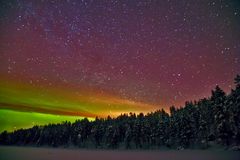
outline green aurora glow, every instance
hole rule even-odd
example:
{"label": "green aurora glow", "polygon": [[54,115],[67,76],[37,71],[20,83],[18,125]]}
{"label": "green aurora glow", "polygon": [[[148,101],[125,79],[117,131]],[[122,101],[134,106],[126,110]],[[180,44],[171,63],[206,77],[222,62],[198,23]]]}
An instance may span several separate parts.
{"label": "green aurora glow", "polygon": [[[3,130],[11,131],[22,128],[29,128],[35,125],[44,125],[50,123],[60,123],[64,121],[68,121],[73,122],[78,119],[82,119],[84,117],[74,116],[68,116],[60,115],[62,116],[57,115],[47,114],[32,112],[22,112],[9,110],[1,109],[0,112],[0,132],[5,131]],[[93,118],[89,118],[89,120],[93,120]]]}
{"label": "green aurora glow", "polygon": [[145,111],[146,112],[150,110],[151,106],[144,104],[131,101],[112,96],[97,94],[96,91],[90,93],[86,90],[79,90],[83,93],[79,95],[73,90],[59,87],[51,88],[44,86],[32,86],[28,84],[24,83],[18,83],[14,81],[7,80],[3,81],[0,81],[0,131],[6,130],[11,131],[21,128],[27,128],[31,127],[35,125],[42,125],[50,123],[59,123],[63,121],[69,121],[73,122],[77,119],[87,118],[93,120],[96,116],[101,117],[105,117],[108,115],[115,116],[124,113],[133,112],[137,113]]}

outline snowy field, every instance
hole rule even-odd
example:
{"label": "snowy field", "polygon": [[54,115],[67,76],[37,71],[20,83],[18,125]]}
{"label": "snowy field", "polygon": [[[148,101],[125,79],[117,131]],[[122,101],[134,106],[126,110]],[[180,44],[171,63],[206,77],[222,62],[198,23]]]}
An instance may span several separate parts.
{"label": "snowy field", "polygon": [[83,160],[166,160],[186,160],[190,159],[199,160],[239,160],[240,152],[234,151],[223,151],[217,150],[213,151],[205,150],[191,150],[175,151],[171,150],[167,151],[123,151],[101,150],[93,150],[71,149],[64,149],[42,148],[18,147],[10,147],[0,146],[0,160],[76,160],[74,159]]}

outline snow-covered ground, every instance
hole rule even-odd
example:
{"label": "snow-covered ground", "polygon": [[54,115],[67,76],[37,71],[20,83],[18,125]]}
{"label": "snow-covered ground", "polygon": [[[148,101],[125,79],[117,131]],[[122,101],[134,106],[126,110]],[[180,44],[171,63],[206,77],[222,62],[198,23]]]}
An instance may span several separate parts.
{"label": "snow-covered ground", "polygon": [[173,150],[161,151],[158,150],[148,151],[143,150],[139,151],[134,151],[130,150],[126,151],[120,150],[94,150],[72,149],[62,149],[44,148],[22,147],[12,147],[0,146],[0,160],[76,160],[74,159],[83,160],[172,160],[186,160],[190,159],[199,160],[239,160],[240,152],[236,151],[212,150],[187,150],[177,151]]}

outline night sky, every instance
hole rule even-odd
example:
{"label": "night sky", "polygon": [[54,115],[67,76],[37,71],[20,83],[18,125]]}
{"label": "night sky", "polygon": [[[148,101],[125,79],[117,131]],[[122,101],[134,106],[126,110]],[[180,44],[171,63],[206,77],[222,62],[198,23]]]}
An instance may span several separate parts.
{"label": "night sky", "polygon": [[[233,80],[236,74],[240,73],[240,2],[231,0],[154,0],[144,1],[129,0],[125,1],[101,0],[70,0],[14,1],[2,0],[0,4],[0,112],[0,127],[10,129],[38,124],[40,117],[45,117],[44,123],[53,122],[48,117],[54,116],[62,120],[75,116],[86,117],[93,117],[97,116],[104,117],[108,115],[114,116],[127,112],[148,112],[163,108],[168,109],[172,104],[178,107],[188,100],[197,100],[201,98],[210,96],[212,90],[217,84],[228,93],[234,87]],[[26,122],[16,123],[16,119],[23,119],[25,115]],[[14,122],[8,118],[14,115]],[[35,114],[41,115],[37,120]]]}

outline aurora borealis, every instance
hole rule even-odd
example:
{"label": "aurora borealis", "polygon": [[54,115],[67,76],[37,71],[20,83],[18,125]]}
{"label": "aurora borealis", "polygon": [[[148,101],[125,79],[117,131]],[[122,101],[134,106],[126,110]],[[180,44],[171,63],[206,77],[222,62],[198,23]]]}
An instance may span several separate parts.
{"label": "aurora borealis", "polygon": [[34,124],[41,124],[65,121],[85,117],[93,118],[97,116],[104,117],[108,115],[115,116],[122,113],[135,112],[149,112],[174,105],[178,106],[183,105],[186,100],[193,100],[209,96],[216,83],[227,92],[233,87],[233,79],[240,71],[240,5],[238,1],[230,0],[198,0],[192,1],[180,0],[129,0],[123,1],[105,0],[68,0],[64,1],[52,0],[33,1],[27,0],[2,0],[0,4],[0,118],[0,131],[5,129],[10,130],[22,127],[28,127]]}

